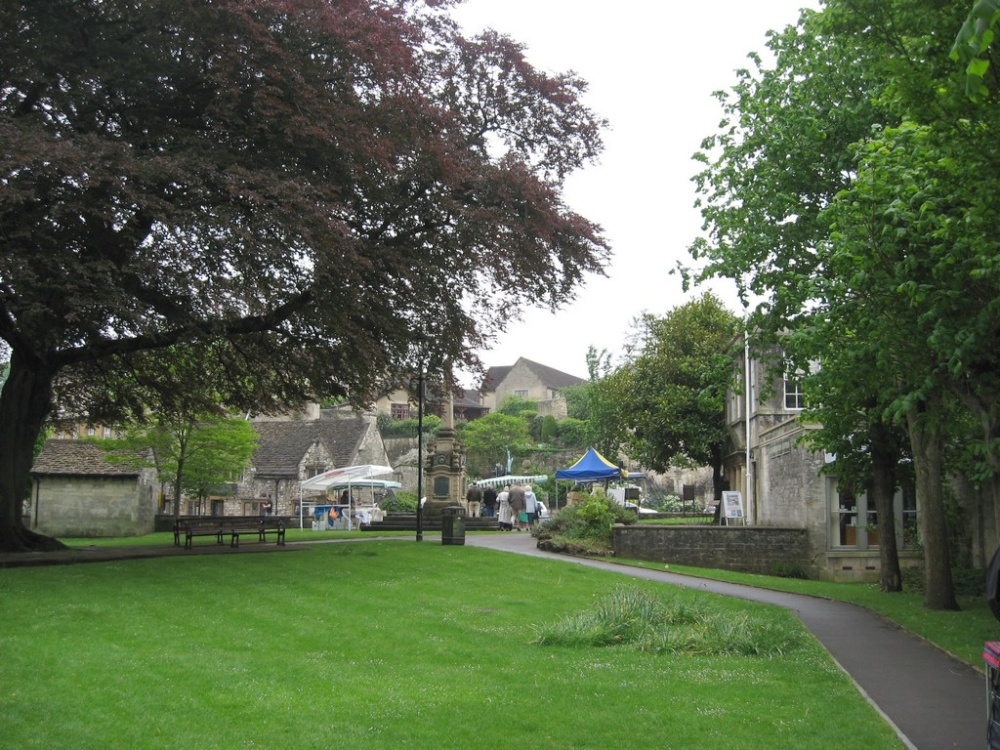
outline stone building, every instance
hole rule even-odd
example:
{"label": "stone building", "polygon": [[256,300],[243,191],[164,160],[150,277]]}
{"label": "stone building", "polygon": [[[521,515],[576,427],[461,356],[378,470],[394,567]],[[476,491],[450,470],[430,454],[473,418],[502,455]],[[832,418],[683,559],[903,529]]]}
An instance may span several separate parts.
{"label": "stone building", "polygon": [[72,439],[53,439],[46,442],[33,466],[30,505],[30,527],[42,533],[58,537],[121,537],[147,534],[154,530],[157,482],[154,469],[109,462],[104,451],[94,443]]}
{"label": "stone building", "polygon": [[361,464],[389,465],[385,446],[373,415],[359,415],[349,412],[316,409],[300,418],[257,420],[252,423],[261,437],[250,468],[239,483],[234,497],[226,502],[225,515],[259,515],[263,503],[271,501],[275,515],[297,515],[299,511],[300,482],[334,468]]}
{"label": "stone building", "polygon": [[551,415],[559,420],[567,417],[567,402],[561,391],[568,387],[583,384],[583,379],[521,357],[512,366],[492,367],[488,369],[481,388],[482,403],[492,411],[509,398],[514,397],[537,402],[538,412],[541,416]]}
{"label": "stone building", "polygon": [[[830,465],[836,458],[810,449],[801,440],[818,427],[801,422],[798,418],[806,403],[798,380],[771,376],[766,364],[751,357],[749,371],[740,360],[738,384],[728,394],[726,409],[730,446],[723,468],[728,487],[741,493],[750,525],[807,530],[808,559],[800,561],[818,577],[834,580],[877,580],[880,565],[875,511],[864,494],[845,496]],[[916,499],[911,487],[899,491],[895,500],[895,517],[901,566],[914,563],[918,553],[909,545],[916,522]],[[749,484],[746,459],[748,438],[750,463]],[[750,378],[748,389],[745,378],[748,371]]]}

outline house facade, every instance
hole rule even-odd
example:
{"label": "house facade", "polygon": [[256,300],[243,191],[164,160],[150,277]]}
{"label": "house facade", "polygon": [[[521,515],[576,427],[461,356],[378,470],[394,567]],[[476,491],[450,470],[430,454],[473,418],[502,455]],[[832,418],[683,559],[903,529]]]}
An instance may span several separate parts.
{"label": "house facade", "polygon": [[[880,570],[877,523],[874,507],[866,496],[843,493],[831,469],[836,457],[807,449],[801,440],[818,427],[804,423],[797,418],[806,405],[799,382],[793,378],[772,378],[765,363],[751,357],[748,368],[745,360],[740,360],[738,384],[728,394],[726,412],[730,446],[724,461],[724,473],[729,489],[741,492],[748,522],[754,526],[806,529],[809,560],[803,561],[816,576],[826,579],[851,581],[876,580]],[[915,564],[919,554],[910,546],[917,520],[916,498],[910,487],[898,492],[894,504],[900,565]]]}
{"label": "house facade", "polygon": [[551,415],[558,420],[565,419],[568,415],[567,402],[562,392],[564,388],[583,384],[585,380],[521,357],[512,366],[492,367],[488,369],[481,388],[482,403],[492,411],[509,398],[519,398],[536,402],[538,407],[538,413],[543,416]]}
{"label": "house facade", "polygon": [[[395,420],[417,419],[419,406],[416,392],[412,393],[405,388],[398,387],[381,395],[374,404],[375,414]],[[489,413],[490,409],[482,403],[479,392],[471,389],[464,389],[460,394],[453,395],[452,402],[453,417],[455,421],[470,421]],[[442,416],[441,412],[444,403],[438,395],[427,394],[424,406],[424,414],[435,414]]]}

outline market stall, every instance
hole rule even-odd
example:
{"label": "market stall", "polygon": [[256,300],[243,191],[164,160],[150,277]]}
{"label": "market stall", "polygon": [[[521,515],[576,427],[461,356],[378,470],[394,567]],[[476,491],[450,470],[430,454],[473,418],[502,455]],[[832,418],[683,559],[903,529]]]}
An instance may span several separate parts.
{"label": "market stall", "polygon": [[[300,483],[300,498],[299,507],[300,529],[304,527],[306,496],[321,497],[324,501],[312,503],[309,515],[314,529],[331,529],[352,530],[361,524],[381,520],[384,514],[375,497],[376,490],[400,489],[401,485],[398,481],[376,478],[396,473],[390,466],[360,465],[330,470]],[[357,502],[356,491],[368,492],[367,502]],[[332,502],[326,501],[333,494]]]}

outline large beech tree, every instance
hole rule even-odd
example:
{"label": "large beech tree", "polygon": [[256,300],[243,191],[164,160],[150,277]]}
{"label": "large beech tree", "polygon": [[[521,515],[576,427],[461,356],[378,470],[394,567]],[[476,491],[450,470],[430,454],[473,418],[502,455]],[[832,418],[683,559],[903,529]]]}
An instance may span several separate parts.
{"label": "large beech tree", "polygon": [[[541,303],[556,307],[571,295],[585,273],[601,271],[609,252],[598,227],[571,211],[562,200],[563,179],[600,153],[603,122],[580,103],[585,84],[574,75],[546,75],[530,67],[517,43],[493,33],[463,39],[447,15],[449,0],[1,0],[0,19],[0,336],[10,349],[10,375],[0,397],[0,550],[38,549],[55,543],[26,529],[21,515],[35,439],[50,416],[99,413],[107,419],[141,411],[143,389],[201,388],[235,406],[264,410],[314,394],[365,398],[384,374],[424,365],[413,356],[471,362],[473,348],[501,329],[510,311],[494,314],[470,304],[476,293],[512,291],[543,277]],[[160,371],[180,353],[183,365],[175,379]],[[200,358],[211,377],[198,378]]]}

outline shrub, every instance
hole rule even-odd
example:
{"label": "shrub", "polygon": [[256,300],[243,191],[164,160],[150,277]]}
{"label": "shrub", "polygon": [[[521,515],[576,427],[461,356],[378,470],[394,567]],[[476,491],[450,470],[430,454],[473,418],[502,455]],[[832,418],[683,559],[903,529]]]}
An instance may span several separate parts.
{"label": "shrub", "polygon": [[768,574],[777,577],[789,578],[805,580],[809,580],[810,576],[806,570],[801,564],[789,562],[778,561],[770,562]]}
{"label": "shrub", "polygon": [[585,550],[582,554],[601,553],[609,554],[612,546],[612,526],[616,523],[635,523],[637,519],[636,515],[617,503],[601,490],[585,497],[583,501],[563,508],[551,518],[535,527],[532,532],[535,537],[547,542],[545,548],[550,550],[571,551],[578,548]]}
{"label": "shrub", "polygon": [[385,512],[415,513],[417,509],[417,500],[416,493],[405,491],[396,491],[381,501],[380,506]]}
{"label": "shrub", "polygon": [[[986,593],[986,582],[987,574],[985,570],[969,567],[955,566],[951,571],[953,588],[956,596],[985,597]],[[925,592],[925,572],[923,566],[902,569],[901,574],[903,586],[905,590],[921,593]]]}
{"label": "shrub", "polygon": [[[379,430],[383,437],[403,437],[416,438],[418,431],[418,418],[398,419],[392,419],[384,415],[379,415],[377,419]],[[441,423],[440,417],[425,414],[423,418],[423,430],[426,435],[435,434],[439,428]]]}

